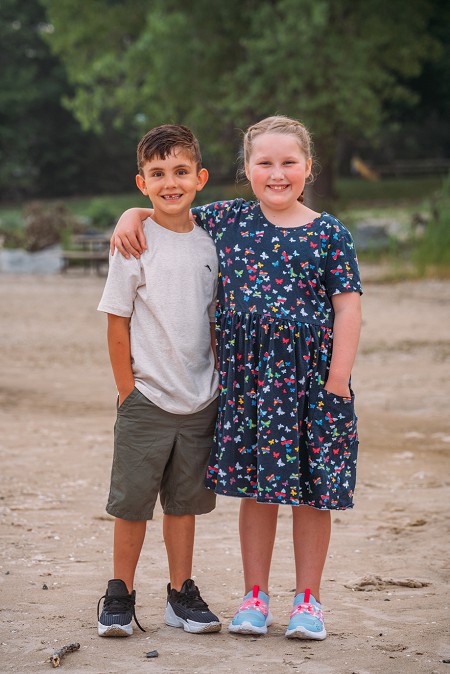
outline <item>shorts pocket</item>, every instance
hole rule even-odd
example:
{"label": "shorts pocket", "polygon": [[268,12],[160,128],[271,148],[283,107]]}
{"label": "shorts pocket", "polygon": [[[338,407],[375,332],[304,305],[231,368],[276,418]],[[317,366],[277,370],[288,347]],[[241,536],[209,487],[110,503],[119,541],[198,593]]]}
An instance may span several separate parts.
{"label": "shorts pocket", "polygon": [[325,506],[331,508],[342,508],[351,507],[356,477],[356,464],[358,447],[357,420],[354,403],[354,394],[351,390],[351,397],[339,396],[322,389],[310,398],[307,426],[308,453],[310,470],[310,476],[321,494],[321,503]]}
{"label": "shorts pocket", "polygon": [[119,396],[117,396],[117,402],[116,404],[117,412],[120,413],[124,411],[130,407],[139,395],[140,393],[137,388],[134,388],[129,394],[123,401],[119,407]]}

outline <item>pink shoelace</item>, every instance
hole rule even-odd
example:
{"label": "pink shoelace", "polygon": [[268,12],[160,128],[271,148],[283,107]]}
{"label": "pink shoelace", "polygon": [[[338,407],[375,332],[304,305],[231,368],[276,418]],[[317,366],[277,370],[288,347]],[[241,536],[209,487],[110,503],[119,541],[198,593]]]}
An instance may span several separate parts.
{"label": "pink shoelace", "polygon": [[253,588],[253,593],[251,597],[243,601],[235,615],[245,610],[256,610],[261,612],[264,616],[268,616],[268,605],[262,600],[258,598],[259,590],[259,586],[255,585]]}
{"label": "pink shoelace", "polygon": [[309,602],[310,596],[310,590],[306,588],[304,595],[304,601],[298,605],[293,607],[290,616],[292,619],[295,615],[307,613],[314,617],[318,618],[323,624],[323,610],[316,606],[316,605]]}

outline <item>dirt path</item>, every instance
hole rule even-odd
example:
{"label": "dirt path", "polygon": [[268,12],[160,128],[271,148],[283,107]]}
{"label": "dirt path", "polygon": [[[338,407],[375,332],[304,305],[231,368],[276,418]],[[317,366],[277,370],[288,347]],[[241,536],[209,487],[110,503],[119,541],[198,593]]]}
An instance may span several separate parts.
{"label": "dirt path", "polygon": [[[2,539],[0,554],[1,625],[0,672],[39,672],[51,669],[48,659],[53,649],[77,640],[82,647],[62,662],[63,671],[99,674],[131,672],[247,673],[254,672],[321,674],[450,674],[448,624],[450,461],[449,369],[450,341],[450,282],[426,281],[393,285],[366,284],[364,299],[364,329],[353,381],[357,396],[361,445],[355,510],[334,514],[333,538],[322,585],[329,637],[322,643],[288,641],[284,638],[294,582],[289,509],[281,509],[272,573],[271,606],[276,621],[265,638],[230,636],[225,629],[219,634],[195,636],[164,626],[162,620],[167,579],[160,510],[149,530],[137,577],[138,618],[148,631],[123,640],[97,638],[95,606],[111,574],[112,519],[103,512],[109,480],[115,399],[105,342],[105,318],[95,311],[104,281],[96,277],[63,277],[0,277],[0,528]],[[237,606],[243,589],[237,535],[237,501],[220,497],[216,512],[198,520],[195,568],[202,594],[227,625]],[[157,648],[160,658],[146,661],[144,653]]]}

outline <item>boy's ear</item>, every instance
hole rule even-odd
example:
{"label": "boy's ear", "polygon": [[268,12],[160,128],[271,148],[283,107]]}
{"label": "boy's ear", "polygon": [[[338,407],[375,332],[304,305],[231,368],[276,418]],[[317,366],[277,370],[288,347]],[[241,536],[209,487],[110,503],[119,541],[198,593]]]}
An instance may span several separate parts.
{"label": "boy's ear", "polygon": [[145,180],[143,176],[139,174],[137,174],[135,178],[137,187],[144,195],[148,196],[148,191],[146,185]]}
{"label": "boy's ear", "polygon": [[197,176],[197,191],[201,191],[207,182],[209,178],[209,174],[207,170],[208,169],[202,168],[199,172]]}

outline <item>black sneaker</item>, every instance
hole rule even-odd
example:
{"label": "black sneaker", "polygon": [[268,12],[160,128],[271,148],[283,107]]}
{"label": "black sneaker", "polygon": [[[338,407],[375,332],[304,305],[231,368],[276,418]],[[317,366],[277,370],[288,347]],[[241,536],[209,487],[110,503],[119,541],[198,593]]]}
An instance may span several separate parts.
{"label": "black sneaker", "polygon": [[221,624],[218,617],[209,610],[207,605],[201,597],[197,587],[192,579],[188,579],[183,584],[180,592],[170,588],[170,582],[167,587],[167,605],[165,613],[165,622],[168,626],[181,627],[188,632],[195,633],[218,632],[221,628]]}
{"label": "black sneaker", "polygon": [[[108,580],[108,586],[105,595],[99,599],[97,608],[98,626],[98,634],[101,636],[110,637],[114,636],[121,637],[131,636],[133,632],[132,620],[133,617],[138,627],[144,632],[146,631],[140,626],[135,614],[135,599],[136,595],[135,590],[130,595],[124,582],[119,579]],[[104,599],[104,601],[101,615],[99,615],[100,600]]]}

